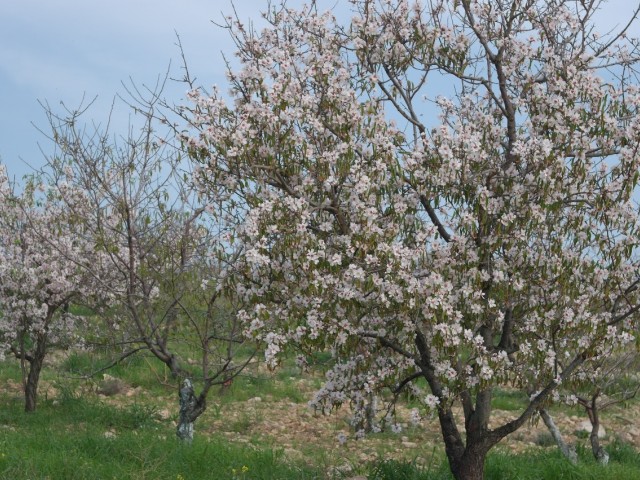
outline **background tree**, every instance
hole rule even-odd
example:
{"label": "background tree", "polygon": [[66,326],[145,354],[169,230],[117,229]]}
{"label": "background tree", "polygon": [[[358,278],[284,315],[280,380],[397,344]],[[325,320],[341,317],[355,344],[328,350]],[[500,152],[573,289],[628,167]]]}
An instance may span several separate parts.
{"label": "background tree", "polygon": [[[576,375],[576,380],[561,390],[564,395],[560,395],[567,403],[580,405],[584,410],[591,425],[589,439],[594,457],[600,463],[606,465],[609,460],[609,455],[600,443],[601,421],[601,412],[613,406],[626,402],[634,398],[640,388],[637,377],[638,365],[638,354],[634,347],[629,347],[623,351],[614,351],[594,359],[592,364],[580,368]],[[560,449],[564,448],[559,443]]]}
{"label": "background tree", "polygon": [[[266,360],[273,365],[287,344],[334,351],[337,362],[313,404],[327,410],[348,400],[364,407],[368,392],[386,387],[411,388],[427,409],[437,413],[451,469],[456,479],[482,479],[485,456],[494,445],[526,423],[582,367],[635,339],[638,307],[638,210],[632,198],[638,182],[640,126],[636,110],[640,100],[635,74],[638,61],[637,43],[620,32],[599,37],[592,19],[603,1],[539,0],[432,0],[428,2],[353,0],[354,19],[347,26],[310,4],[298,11],[278,5],[265,15],[270,26],[256,33],[232,18],[227,25],[236,43],[241,68],[229,71],[230,101],[217,91],[191,90],[185,138],[204,185],[220,201],[240,204],[247,212],[235,241],[244,246],[239,291],[252,305],[241,313],[249,334],[266,341]],[[490,425],[492,392],[496,386],[516,387],[534,393],[515,420]],[[462,425],[452,412],[455,402],[463,406]],[[413,380],[425,379],[429,389],[421,391]]]}
{"label": "background tree", "polygon": [[[115,276],[114,281],[105,287],[116,308],[117,315],[111,317],[114,332],[120,332],[115,343],[121,352],[113,363],[142,351],[149,352],[167,366],[178,385],[181,404],[177,434],[181,439],[192,440],[193,423],[205,409],[208,392],[213,385],[221,385],[236,376],[252,358],[253,348],[245,346],[236,320],[234,300],[225,293],[224,278],[233,267],[233,260],[237,253],[226,245],[213,207],[204,208],[190,185],[188,172],[181,171],[180,151],[156,130],[152,103],[138,113],[143,121],[136,135],[134,127],[125,138],[112,137],[106,129],[81,127],[83,108],[58,115],[47,109],[52,131],[51,137],[59,148],[47,166],[55,185],[71,184],[84,193],[83,205],[68,203],[69,211],[84,208],[83,225],[99,250],[104,251]],[[193,383],[200,384],[200,393],[195,393]]]}
{"label": "background tree", "polygon": [[83,345],[83,340],[79,326],[84,319],[72,313],[68,307],[73,303],[90,302],[97,305],[107,300],[103,294],[105,284],[110,283],[109,272],[102,254],[94,249],[94,243],[83,235],[84,228],[82,218],[86,210],[68,211],[65,206],[70,199],[82,206],[85,196],[67,184],[60,184],[56,190],[44,186],[36,176],[29,179],[20,192],[9,181],[5,165],[0,165],[0,353],[8,352],[20,360],[25,398],[25,411],[30,412],[36,409],[39,378],[46,354],[51,348]]}

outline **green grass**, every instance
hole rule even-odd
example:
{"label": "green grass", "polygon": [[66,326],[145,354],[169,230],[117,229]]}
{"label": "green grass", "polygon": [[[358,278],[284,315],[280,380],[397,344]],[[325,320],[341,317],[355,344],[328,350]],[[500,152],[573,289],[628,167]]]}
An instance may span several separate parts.
{"label": "green grass", "polygon": [[[236,478],[267,479],[306,479],[321,478],[319,473],[315,468],[289,465],[283,461],[278,449],[257,449],[246,446],[235,446],[222,438],[197,437],[191,446],[182,445],[175,439],[173,428],[159,423],[143,409],[129,407],[121,409],[77,398],[64,400],[56,405],[45,401],[34,414],[23,414],[21,403],[4,399],[0,405],[0,432],[8,432],[0,436],[0,478],[23,479],[179,479],[232,479],[236,470]],[[114,432],[115,438],[106,437],[105,432]]]}
{"label": "green grass", "polygon": [[[156,393],[172,389],[172,383],[177,385],[177,381],[171,378],[163,364],[154,357],[147,355],[140,354],[126,358],[111,368],[104,372],[111,376],[122,380],[132,387],[141,386]],[[64,377],[75,377],[86,376],[104,368],[112,363],[112,357],[98,352],[73,352],[62,362],[61,369]],[[96,374],[93,380],[97,381],[102,378],[102,374]],[[166,381],[170,386],[163,385],[159,380]]]}
{"label": "green grass", "polygon": [[632,480],[640,478],[640,455],[631,446],[620,443],[614,443],[609,448],[611,460],[608,466],[602,466],[596,463],[589,449],[584,446],[578,447],[579,461],[578,465],[572,465],[554,448],[542,450],[534,450],[516,456],[512,454],[498,451],[489,456],[485,471],[486,479],[551,480],[561,479],[582,480]]}
{"label": "green grass", "polygon": [[[488,457],[485,469],[485,480],[626,480],[635,480],[640,478],[640,455],[630,446],[623,443],[614,443],[609,448],[611,459],[609,466],[602,466],[596,463],[588,449],[584,446],[579,449],[580,460],[578,465],[571,465],[556,449],[534,450],[517,455],[499,451],[492,452]],[[449,480],[453,478],[446,463],[442,458],[434,458],[430,464],[421,466],[413,462],[400,462],[392,460],[381,461],[370,465],[366,475],[369,480]]]}
{"label": "green grass", "polygon": [[[108,358],[97,353],[70,353],[59,370],[45,369],[43,378],[53,380],[58,393],[55,399],[41,396],[37,413],[23,414],[23,399],[16,393],[0,395],[0,479],[30,480],[47,479],[166,479],[177,480],[211,479],[216,480],[283,479],[344,480],[356,475],[366,475],[369,480],[448,480],[452,478],[440,444],[435,450],[429,445],[414,462],[388,460],[388,453],[398,446],[398,435],[385,432],[373,435],[381,443],[364,451],[369,457],[387,460],[367,462],[329,452],[310,438],[306,444],[294,447],[304,453],[304,460],[286,460],[277,437],[267,441],[258,435],[252,436],[254,424],[260,423],[264,410],[244,405],[240,414],[230,418],[236,403],[255,397],[262,397],[261,406],[280,399],[304,405],[306,393],[320,375],[303,375],[293,362],[286,362],[281,369],[273,373],[254,369],[236,379],[223,393],[212,391],[207,412],[196,422],[196,439],[191,446],[182,445],[175,439],[175,427],[170,420],[161,420],[157,412],[168,402],[177,400],[175,386],[159,384],[164,374],[159,363],[141,356],[129,358],[108,372],[133,387],[142,386],[146,393],[130,398],[122,396],[115,405],[94,396],[81,397],[78,388],[85,381],[70,379],[103,364]],[[499,448],[491,452],[486,462],[486,479],[491,480],[513,479],[524,480],[568,479],[577,480],[640,480],[640,454],[629,444],[615,442],[607,447],[611,458],[609,467],[596,464],[586,443],[577,447],[581,462],[576,466],[567,463],[554,446],[536,448],[516,456]],[[525,399],[519,392],[500,390],[493,397],[493,407],[502,410],[520,410]],[[0,380],[20,381],[20,370],[17,361],[0,362]],[[208,435],[206,418],[224,419],[227,414],[228,421],[221,430]],[[413,442],[420,443],[421,431],[413,426],[403,433]],[[248,443],[234,443],[235,434],[251,437]],[[352,468],[342,473],[334,467],[346,463]],[[539,444],[548,444],[548,438],[541,438]]]}
{"label": "green grass", "polygon": [[414,462],[401,462],[393,460],[387,460],[371,464],[367,473],[367,479],[373,480],[448,480],[453,478],[449,471],[448,465],[444,462],[440,461],[439,465],[434,466],[433,464],[422,466],[418,465]]}
{"label": "green grass", "polygon": [[511,391],[500,389],[496,389],[493,395],[492,402],[492,408],[500,410],[513,411],[523,410],[526,406],[528,402],[526,395],[520,391]]}
{"label": "green grass", "polygon": [[276,375],[275,378],[270,375],[258,373],[247,372],[235,378],[230,386],[225,389],[219,400],[225,405],[240,401],[246,401],[257,396],[264,400],[268,396],[272,401],[283,400],[287,400],[298,403],[303,403],[307,401],[300,388],[299,379],[295,377]]}
{"label": "green grass", "polygon": [[[192,446],[181,445],[175,438],[172,426],[158,420],[151,407],[137,404],[115,407],[93,400],[67,396],[54,401],[42,401],[38,411],[32,414],[23,413],[21,399],[0,397],[0,478],[25,479],[182,479],[335,479],[348,478],[347,474],[328,475],[325,465],[307,466],[285,462],[278,448],[258,448],[247,445],[236,445],[221,437],[197,436]],[[577,466],[571,465],[553,448],[534,450],[518,455],[499,451],[492,452],[487,459],[486,476],[488,480],[514,479],[525,480],[567,479],[630,480],[640,478],[640,455],[629,445],[618,442],[609,446],[611,461],[607,468],[596,464],[586,446],[579,447],[580,462]],[[452,478],[441,453],[428,456],[426,465],[390,460],[376,462],[356,467],[371,480],[447,480]],[[109,438],[107,432],[114,432],[115,438]]]}

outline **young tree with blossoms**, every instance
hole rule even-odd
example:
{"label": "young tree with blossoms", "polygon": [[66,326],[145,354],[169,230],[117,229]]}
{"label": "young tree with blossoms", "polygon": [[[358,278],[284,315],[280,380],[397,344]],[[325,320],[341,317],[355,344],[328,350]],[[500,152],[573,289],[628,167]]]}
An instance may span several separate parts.
{"label": "young tree with blossoms", "polygon": [[[229,70],[230,99],[218,91],[191,90],[184,138],[205,190],[220,202],[240,204],[247,215],[235,238],[243,247],[243,276],[237,278],[237,289],[253,305],[242,313],[248,335],[265,340],[267,361],[274,365],[286,345],[333,350],[337,362],[312,404],[325,410],[348,401],[364,409],[369,391],[410,388],[438,418],[451,470],[457,479],[481,479],[486,452],[552,401],[555,390],[572,382],[580,369],[635,338],[638,308],[638,209],[633,196],[637,189],[640,139],[637,41],[626,37],[626,29],[599,37],[593,16],[605,2],[574,0],[427,0],[351,0],[354,17],[346,26],[312,3],[298,10],[276,5],[265,16],[269,26],[257,33],[231,17],[227,25],[238,47],[240,68]],[[531,391],[530,400],[516,418],[498,425],[491,417],[492,392],[500,385]],[[422,391],[413,381],[424,378],[429,388]],[[455,404],[462,405],[463,419],[454,417]]]}
{"label": "young tree with blossoms", "polygon": [[179,386],[180,412],[177,434],[181,440],[192,441],[193,423],[206,409],[208,393],[212,387],[230,382],[253,358],[241,333],[235,313],[239,306],[226,289],[225,279],[233,269],[238,253],[224,241],[228,225],[217,219],[220,213],[214,206],[202,207],[181,162],[180,152],[156,124],[155,107],[160,95],[156,92],[151,101],[137,106],[137,112],[142,121],[136,136],[134,128],[125,138],[112,137],[106,128],[82,128],[83,108],[58,114],[48,108],[47,112],[52,131],[51,137],[58,147],[56,154],[50,158],[47,168],[54,185],[70,184],[85,193],[82,206],[70,201],[67,207],[72,211],[84,207],[83,225],[98,250],[105,252],[107,262],[114,271],[114,280],[105,287],[116,315],[109,317],[112,335],[111,345],[118,347],[119,354],[109,366],[140,352],[148,352],[167,367]]}
{"label": "young tree with blossoms", "polygon": [[[615,405],[624,403],[634,398],[640,389],[636,374],[638,367],[638,356],[636,347],[633,346],[622,351],[613,351],[593,359],[593,364],[583,365],[577,373],[578,379],[558,394],[560,398],[569,404],[578,404],[583,408],[591,425],[589,439],[594,457],[599,463],[606,465],[609,460],[609,455],[605,449],[600,443],[601,423],[601,415],[603,411]],[[561,450],[564,446],[559,442]]]}
{"label": "young tree with blossoms", "polygon": [[94,249],[94,243],[83,235],[82,215],[86,214],[86,210],[72,212],[66,209],[65,197],[81,205],[85,199],[83,193],[65,184],[55,191],[42,185],[37,177],[31,177],[19,194],[9,180],[6,167],[0,164],[0,357],[8,353],[20,361],[25,399],[25,411],[35,411],[40,374],[47,353],[53,347],[67,347],[83,343],[78,327],[84,319],[70,313],[69,304],[90,301],[95,304],[106,300],[102,294],[104,285],[110,281],[102,254]]}

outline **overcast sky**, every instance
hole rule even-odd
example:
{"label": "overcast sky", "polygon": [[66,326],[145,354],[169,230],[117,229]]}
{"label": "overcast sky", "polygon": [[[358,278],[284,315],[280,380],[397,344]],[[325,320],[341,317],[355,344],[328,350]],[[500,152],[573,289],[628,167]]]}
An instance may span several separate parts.
{"label": "overcast sky", "polygon": [[[227,32],[210,23],[233,11],[229,0],[0,0],[0,160],[7,164],[11,174],[20,177],[29,170],[22,160],[38,167],[44,161],[37,144],[45,151],[51,151],[51,145],[31,123],[46,129],[46,118],[37,100],[46,101],[60,112],[60,101],[73,108],[77,107],[83,97],[98,99],[89,113],[92,119],[104,120],[115,95],[123,90],[120,82],[133,78],[137,84],[153,84],[172,62],[175,76],[178,76],[179,57],[174,31],[180,35],[191,69],[202,85],[225,84],[221,51],[232,56],[233,46]],[[601,14],[602,28],[609,28],[625,21],[638,0],[612,0]],[[267,6],[267,0],[235,0],[241,18],[259,20],[259,11]],[[346,11],[346,0],[324,0],[320,2],[322,9],[336,4]],[[179,102],[184,89],[176,85],[171,93],[173,102]],[[289,4],[299,5],[303,0],[289,0]]]}
{"label": "overcast sky", "polygon": [[[171,60],[173,73],[178,77],[180,64],[175,32],[180,35],[190,67],[203,85],[224,84],[224,67],[220,52],[233,53],[233,46],[227,32],[213,25],[211,20],[221,21],[223,14],[232,13],[230,0],[0,0],[0,158],[18,178],[29,170],[22,160],[38,167],[44,161],[37,143],[46,151],[51,151],[51,144],[32,124],[47,129],[46,118],[37,100],[46,101],[56,110],[62,111],[61,102],[72,108],[77,107],[84,96],[98,99],[89,112],[90,117],[101,121],[105,119],[114,96],[123,90],[121,83],[131,78],[138,84],[154,84],[159,75],[164,74]],[[268,3],[264,0],[237,0],[236,5],[241,18],[260,18],[259,12]],[[175,84],[173,94],[179,97],[184,93],[184,87]],[[127,120],[122,118],[120,128],[126,127]]]}

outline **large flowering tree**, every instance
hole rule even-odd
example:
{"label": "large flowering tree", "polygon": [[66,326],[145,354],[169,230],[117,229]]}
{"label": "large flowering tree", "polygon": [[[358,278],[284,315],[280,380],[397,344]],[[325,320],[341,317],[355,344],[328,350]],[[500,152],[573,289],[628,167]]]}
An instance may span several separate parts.
{"label": "large flowering tree", "polygon": [[[459,479],[482,478],[486,452],[553,400],[555,392],[602,356],[635,338],[638,308],[638,210],[633,198],[638,179],[640,137],[637,43],[623,33],[598,36],[592,19],[601,2],[564,0],[434,0],[419,2],[396,0],[352,0],[354,18],[346,26],[312,4],[296,11],[280,5],[265,15],[270,25],[260,32],[250,31],[235,19],[228,19],[241,67],[229,72],[231,102],[223,93],[193,89],[187,113],[190,130],[185,136],[204,191],[243,212],[245,220],[234,239],[242,244],[244,272],[236,287],[253,305],[243,312],[247,333],[267,341],[266,359],[273,364],[288,343],[314,350],[331,348],[338,361],[312,403],[326,410],[347,401],[363,411],[370,391],[410,388],[438,418],[452,472]],[[494,388],[507,385],[527,391],[531,401],[516,418],[501,425],[491,421],[491,401]],[[456,402],[463,407],[462,421],[452,414]],[[422,391],[413,381],[424,378],[429,388]]]}
{"label": "large flowering tree", "polygon": [[31,178],[17,194],[17,187],[10,182],[5,166],[0,163],[0,358],[9,353],[21,361],[25,399],[25,410],[29,412],[36,409],[40,373],[48,351],[53,347],[65,347],[83,345],[80,324],[84,319],[72,313],[68,307],[74,303],[90,302],[95,305],[108,300],[103,295],[104,285],[110,282],[102,253],[96,250],[92,239],[84,235],[83,221],[84,209],[71,211],[67,207],[67,202],[72,199],[75,205],[86,205],[86,199],[82,192],[65,183],[53,189],[42,184],[37,177]]}

